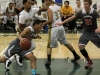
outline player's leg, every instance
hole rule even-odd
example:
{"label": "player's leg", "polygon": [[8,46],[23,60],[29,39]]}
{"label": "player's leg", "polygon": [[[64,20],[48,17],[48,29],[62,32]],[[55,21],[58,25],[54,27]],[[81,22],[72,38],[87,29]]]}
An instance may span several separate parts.
{"label": "player's leg", "polygon": [[50,48],[51,40],[52,40],[51,37],[52,39],[51,27],[49,30],[49,34],[47,47],[47,60],[45,64],[45,66],[50,66],[51,64],[51,58],[52,52],[52,48]]}
{"label": "player's leg", "polygon": [[85,47],[89,41],[90,37],[89,39],[90,34],[83,33],[80,38],[79,41],[78,47],[79,47],[81,53],[86,59],[88,63],[86,64],[85,68],[87,68],[91,66],[93,64],[92,61],[89,56],[87,51],[86,51]]}
{"label": "player's leg", "polygon": [[29,54],[25,55],[25,59],[26,57],[29,61],[30,60],[31,63],[32,75],[36,75],[37,71],[36,73],[36,57],[31,53],[27,53]]}
{"label": "player's leg", "polygon": [[65,44],[64,44],[72,53],[74,57],[74,58],[70,61],[75,62],[79,59],[80,59],[80,57],[76,52],[72,45],[69,43]]}
{"label": "player's leg", "polygon": [[3,56],[1,57],[0,58],[0,63],[2,63],[6,61],[7,59],[7,58]]}
{"label": "player's leg", "polygon": [[[10,65],[12,60],[15,59],[14,55],[19,52],[21,51],[20,44],[19,46],[19,41],[20,40],[16,39],[12,41],[8,47],[5,53],[5,56],[8,57],[9,57],[7,61],[6,62],[5,68],[8,70],[9,70],[9,65]],[[15,46],[15,44],[16,44],[16,45]],[[17,46],[17,44],[18,44],[18,45]],[[11,57],[11,58],[10,59],[10,57]]]}
{"label": "player's leg", "polygon": [[51,58],[52,52],[52,48],[49,48],[48,46],[47,51],[47,60],[45,64],[45,66],[50,66],[51,64]]}
{"label": "player's leg", "polygon": [[9,67],[11,63],[11,61],[13,61],[15,59],[14,56],[10,57],[5,63],[5,68],[8,69],[9,69]]}
{"label": "player's leg", "polygon": [[22,51],[18,54],[22,57],[26,57],[25,58],[31,61],[31,63],[32,75],[40,75],[35,73],[37,73],[36,70],[36,57],[32,54],[33,53],[28,50],[23,51],[25,50]]}
{"label": "player's leg", "polygon": [[[15,58],[17,63],[21,68],[23,66],[22,61],[24,59],[17,54],[15,54],[15,55],[9,58],[5,63],[5,68],[8,69],[9,69],[9,67],[11,63]],[[32,40],[31,42],[32,46],[31,47],[29,50],[30,51],[34,50],[36,46]]]}
{"label": "player's leg", "polygon": [[17,54],[14,55],[14,56],[18,65],[21,67],[23,66],[22,61],[24,59]]}
{"label": "player's leg", "polygon": [[72,45],[69,43],[68,42],[66,38],[66,37],[65,33],[64,28],[60,27],[60,31],[58,33],[57,37],[59,42],[64,45],[71,51],[74,56],[74,59],[70,60],[73,62],[78,61],[76,60],[80,59],[80,57],[76,52]]}

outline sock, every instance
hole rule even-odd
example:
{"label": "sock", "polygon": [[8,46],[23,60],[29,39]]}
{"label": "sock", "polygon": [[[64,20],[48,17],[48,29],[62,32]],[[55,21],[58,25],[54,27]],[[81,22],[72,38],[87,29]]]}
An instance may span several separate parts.
{"label": "sock", "polygon": [[12,57],[9,58],[10,61],[13,61],[15,59],[13,55]]}
{"label": "sock", "polygon": [[32,75],[36,75],[36,69],[32,69]]}
{"label": "sock", "polygon": [[86,50],[85,49],[81,49],[83,50],[80,50],[81,54],[85,57],[88,62],[90,59]]}
{"label": "sock", "polygon": [[77,55],[78,54],[74,51],[76,50],[72,51],[72,52],[75,58]]}
{"label": "sock", "polygon": [[51,61],[51,55],[47,55],[49,61],[50,59]]}
{"label": "sock", "polygon": [[16,58],[20,58],[21,57],[17,54],[15,54]]}

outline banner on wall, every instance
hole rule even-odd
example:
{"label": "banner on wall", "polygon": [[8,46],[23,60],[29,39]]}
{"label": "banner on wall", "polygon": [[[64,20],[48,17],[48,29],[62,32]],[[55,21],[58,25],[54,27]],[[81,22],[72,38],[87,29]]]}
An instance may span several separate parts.
{"label": "banner on wall", "polygon": [[62,0],[55,0],[55,3],[62,3]]}

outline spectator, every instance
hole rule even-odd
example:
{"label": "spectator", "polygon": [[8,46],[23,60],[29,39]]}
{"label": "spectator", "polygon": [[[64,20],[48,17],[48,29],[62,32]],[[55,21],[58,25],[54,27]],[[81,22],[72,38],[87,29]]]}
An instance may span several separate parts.
{"label": "spectator", "polygon": [[95,3],[95,5],[94,3],[92,7],[96,10],[97,10],[97,3]]}
{"label": "spectator", "polygon": [[22,9],[23,11],[23,5],[22,1],[24,0],[11,0],[11,4],[12,3],[16,4],[12,6],[14,7],[17,14],[19,14]]}
{"label": "spectator", "polygon": [[4,16],[3,17],[4,13],[4,8],[3,5],[2,7],[0,3],[0,29],[2,27],[3,23],[2,21]]}
{"label": "spectator", "polygon": [[80,11],[84,8],[82,4],[81,6],[81,1],[80,0],[76,0],[76,5],[74,7],[75,14],[76,13]]}
{"label": "spectator", "polygon": [[36,0],[32,0],[32,9],[34,7],[35,8],[39,8],[38,4],[37,6],[37,1]]}
{"label": "spectator", "polygon": [[[74,11],[70,5],[69,7],[69,1],[65,1],[64,4],[64,5],[61,9],[62,21],[63,21],[68,18],[72,16],[74,13]],[[68,26],[68,30],[73,30],[75,27],[75,20],[73,20],[67,24],[70,26]],[[66,24],[63,25],[65,29],[66,31]]]}
{"label": "spectator", "polygon": [[18,22],[18,16],[16,14],[15,10],[13,6],[13,3],[9,3],[9,5],[6,9],[4,19],[4,23],[6,27],[6,25],[8,20],[13,21],[14,19],[14,23]]}
{"label": "spectator", "polygon": [[97,5],[97,10],[100,15],[100,1]]}
{"label": "spectator", "polygon": [[[80,0],[76,0],[76,5],[74,7],[74,11],[76,15],[77,13],[77,12],[81,11],[84,7],[82,6],[84,5],[82,5]],[[78,24],[78,26],[76,22],[78,21],[78,23],[80,23],[80,20],[75,20],[75,29],[79,28],[82,29],[82,25],[83,24]]]}

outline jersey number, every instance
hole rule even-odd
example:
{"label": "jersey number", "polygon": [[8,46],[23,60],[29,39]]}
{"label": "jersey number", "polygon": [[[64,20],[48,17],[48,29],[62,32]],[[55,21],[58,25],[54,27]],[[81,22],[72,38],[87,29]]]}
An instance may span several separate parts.
{"label": "jersey number", "polygon": [[85,19],[85,25],[92,25],[92,20],[90,19]]}
{"label": "jersey number", "polygon": [[56,16],[56,20],[58,20],[59,16],[58,17],[58,12],[55,12]]}

